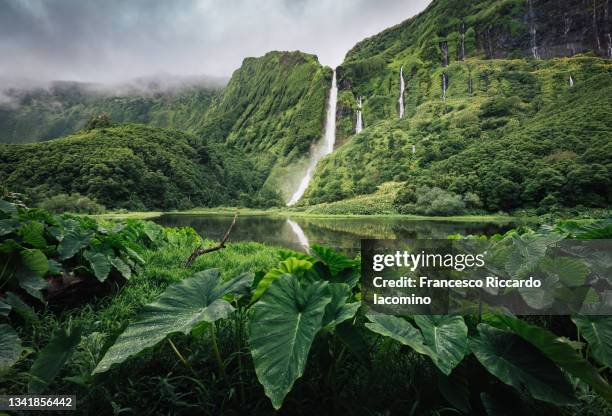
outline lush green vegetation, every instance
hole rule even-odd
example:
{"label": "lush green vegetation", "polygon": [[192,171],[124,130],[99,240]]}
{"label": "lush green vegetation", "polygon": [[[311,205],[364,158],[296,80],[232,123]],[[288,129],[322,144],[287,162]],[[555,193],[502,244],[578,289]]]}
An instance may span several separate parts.
{"label": "lush green vegetation", "polygon": [[[132,220],[124,223],[95,222],[90,219],[51,215],[41,210],[26,210],[2,200],[2,280],[1,323],[0,393],[76,392],[80,411],[85,414],[221,413],[226,414],[269,414],[274,407],[290,413],[346,412],[351,414],[396,413],[411,409],[414,414],[438,414],[449,411],[460,414],[494,414],[499,405],[513,414],[611,414],[612,389],[606,380],[610,375],[610,345],[600,337],[610,337],[610,317],[534,318],[526,320],[505,316],[425,316],[399,317],[369,314],[360,304],[359,263],[327,248],[313,246],[311,256],[246,242],[200,257],[189,270],[180,264],[203,241],[190,229],[164,229],[150,223]],[[524,229],[490,237],[510,248],[518,249],[531,265],[538,253],[520,251],[521,242],[567,238],[610,238],[610,221],[584,225],[568,222],[536,231]],[[105,291],[85,292],[82,285],[75,289],[79,303],[54,301],[47,286],[33,296],[18,275],[22,265],[51,286],[59,269],[64,282],[99,282],[109,268],[106,280],[115,282]],[[135,262],[141,265],[124,274],[116,259]],[[35,251],[54,267],[43,271],[42,262],[30,261]]]}
{"label": "lush green vegetation", "polygon": [[0,143],[25,143],[51,139],[73,134],[84,128],[91,118],[106,114],[116,123],[141,123],[163,128],[170,128],[188,132],[195,132],[203,125],[204,115],[222,87],[222,84],[208,82],[166,90],[157,85],[146,85],[145,89],[126,86],[117,86],[115,91],[110,87],[104,88],[94,85],[66,82],[57,82],[46,88],[14,88],[4,93],[14,100],[8,104],[0,105]]}
{"label": "lush green vegetation", "polygon": [[264,205],[277,203],[278,196],[270,193],[264,198],[256,196],[266,177],[258,174],[252,163],[240,152],[229,149],[222,144],[208,142],[184,133],[140,125],[123,125],[115,127],[94,129],[61,139],[23,145],[0,145],[0,182],[14,191],[25,193],[35,202],[41,202],[52,208],[52,204],[61,202],[58,194],[81,194],[108,208],[124,208],[133,210],[176,209],[187,209],[197,206],[213,206],[221,204],[237,204],[241,201],[247,205],[260,198]]}

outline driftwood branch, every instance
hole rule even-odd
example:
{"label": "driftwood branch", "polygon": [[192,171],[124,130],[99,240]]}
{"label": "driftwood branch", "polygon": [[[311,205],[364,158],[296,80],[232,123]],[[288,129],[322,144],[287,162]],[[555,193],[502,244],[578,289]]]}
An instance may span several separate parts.
{"label": "driftwood branch", "polygon": [[220,250],[224,248],[232,230],[236,223],[238,214],[235,214],[231,223],[228,229],[218,245],[211,247],[205,248],[201,246],[194,250],[192,254],[182,263],[182,267],[186,268],[190,267],[197,258],[202,255]]}

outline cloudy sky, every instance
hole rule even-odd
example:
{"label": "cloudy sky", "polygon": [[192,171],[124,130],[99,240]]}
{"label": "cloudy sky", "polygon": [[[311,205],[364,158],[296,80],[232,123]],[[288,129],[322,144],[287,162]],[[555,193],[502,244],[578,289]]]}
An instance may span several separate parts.
{"label": "cloudy sky", "polygon": [[111,82],[157,74],[230,76],[246,56],[259,56],[270,50],[300,50],[317,54],[323,64],[334,66],[341,63],[346,52],[358,41],[406,19],[423,10],[431,0],[0,0],[0,77],[45,80],[69,80]]}

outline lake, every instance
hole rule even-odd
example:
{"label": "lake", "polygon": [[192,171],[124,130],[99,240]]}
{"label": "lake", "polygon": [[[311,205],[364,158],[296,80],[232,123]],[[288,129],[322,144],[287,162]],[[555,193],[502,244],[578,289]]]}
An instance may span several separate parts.
{"label": "lake", "polygon": [[[361,239],[404,239],[413,238],[442,239],[451,234],[476,235],[491,235],[509,230],[515,225],[511,222],[480,222],[424,220],[384,217],[330,218],[264,216],[245,216],[239,216],[230,237],[229,242],[252,241],[304,251],[309,244],[316,244],[328,246],[349,254],[355,254],[359,249]],[[152,220],[161,225],[169,227],[192,227],[204,238],[218,241],[222,238],[232,221],[232,215],[204,215],[166,214]]]}

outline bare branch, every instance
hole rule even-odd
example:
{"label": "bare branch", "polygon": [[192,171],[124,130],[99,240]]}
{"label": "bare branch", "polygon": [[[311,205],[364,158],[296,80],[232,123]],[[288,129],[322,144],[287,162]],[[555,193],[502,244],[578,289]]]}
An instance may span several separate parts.
{"label": "bare branch", "polygon": [[182,267],[186,268],[190,267],[197,258],[202,255],[220,250],[224,248],[232,230],[236,223],[238,214],[235,214],[233,218],[232,222],[229,227],[222,239],[218,245],[212,247],[204,248],[201,246],[196,249],[182,264]]}

